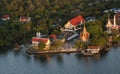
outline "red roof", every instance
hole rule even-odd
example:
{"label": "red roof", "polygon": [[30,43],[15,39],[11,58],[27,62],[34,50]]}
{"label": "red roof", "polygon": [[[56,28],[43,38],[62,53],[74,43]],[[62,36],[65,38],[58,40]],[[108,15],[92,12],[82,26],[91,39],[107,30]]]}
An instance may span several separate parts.
{"label": "red roof", "polygon": [[46,43],[48,40],[48,38],[44,38],[34,37],[33,36],[32,41],[36,41],[37,42],[42,41]]}
{"label": "red roof", "polygon": [[88,46],[88,49],[98,49],[100,47],[96,46]]}
{"label": "red roof", "polygon": [[10,18],[10,15],[8,14],[6,14],[1,17],[3,18]]}
{"label": "red roof", "polygon": [[86,20],[81,16],[78,16],[70,20],[70,22],[73,26],[77,26],[77,25],[82,23]]}
{"label": "red roof", "polygon": [[51,34],[50,36],[51,38],[56,39],[56,35],[55,34]]}
{"label": "red roof", "polygon": [[120,12],[119,12],[114,15],[119,16],[120,16]]}
{"label": "red roof", "polygon": [[20,21],[27,21],[28,19],[29,18],[21,17],[20,16]]}

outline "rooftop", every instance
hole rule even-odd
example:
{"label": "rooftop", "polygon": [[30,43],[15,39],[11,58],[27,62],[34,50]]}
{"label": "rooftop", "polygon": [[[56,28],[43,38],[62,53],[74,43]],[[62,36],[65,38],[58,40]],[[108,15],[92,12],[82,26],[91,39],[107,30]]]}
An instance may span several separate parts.
{"label": "rooftop", "polygon": [[81,24],[86,20],[81,16],[80,15],[70,20],[70,23],[74,26],[78,26],[76,25]]}

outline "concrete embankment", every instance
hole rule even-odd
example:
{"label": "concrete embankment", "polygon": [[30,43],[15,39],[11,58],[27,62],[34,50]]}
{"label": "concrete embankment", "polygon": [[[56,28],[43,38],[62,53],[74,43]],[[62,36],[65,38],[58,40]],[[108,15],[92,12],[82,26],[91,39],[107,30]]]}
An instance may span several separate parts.
{"label": "concrete embankment", "polygon": [[30,48],[31,49],[27,49],[26,52],[30,54],[48,54],[61,53],[70,53],[81,52],[81,50],[49,50],[43,51]]}

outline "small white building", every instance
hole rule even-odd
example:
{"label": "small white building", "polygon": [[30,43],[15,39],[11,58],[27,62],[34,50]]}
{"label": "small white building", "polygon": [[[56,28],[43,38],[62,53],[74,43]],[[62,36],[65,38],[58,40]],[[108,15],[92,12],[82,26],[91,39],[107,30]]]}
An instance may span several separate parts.
{"label": "small white building", "polygon": [[44,42],[46,46],[45,46],[44,50],[48,50],[50,46],[50,42],[49,38],[43,38],[37,37],[33,37],[32,39],[32,43],[33,47],[36,46],[34,47],[38,47],[38,45],[40,41]]}
{"label": "small white building", "polygon": [[100,47],[98,46],[87,46],[89,47],[85,50],[88,52],[93,54],[98,53],[99,53],[100,49]]}

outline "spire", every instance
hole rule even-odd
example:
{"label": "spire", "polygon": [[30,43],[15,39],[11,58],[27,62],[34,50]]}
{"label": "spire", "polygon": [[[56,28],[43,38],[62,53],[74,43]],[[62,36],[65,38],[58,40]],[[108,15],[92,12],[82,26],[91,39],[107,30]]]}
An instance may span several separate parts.
{"label": "spire", "polygon": [[88,40],[90,35],[87,31],[86,26],[85,28],[85,23],[84,21],[84,26],[83,31],[80,35],[81,40],[85,42]]}
{"label": "spire", "polygon": [[108,15],[108,23],[107,21],[106,27],[111,28],[112,26],[112,24],[110,20],[110,15]]}
{"label": "spire", "polygon": [[118,30],[119,28],[119,27],[116,22],[116,15],[114,15],[114,22],[113,29],[114,29]]}
{"label": "spire", "polygon": [[114,26],[116,26],[116,16],[114,14]]}
{"label": "spire", "polygon": [[85,26],[85,24],[84,22],[83,34],[87,33],[87,30]]}

